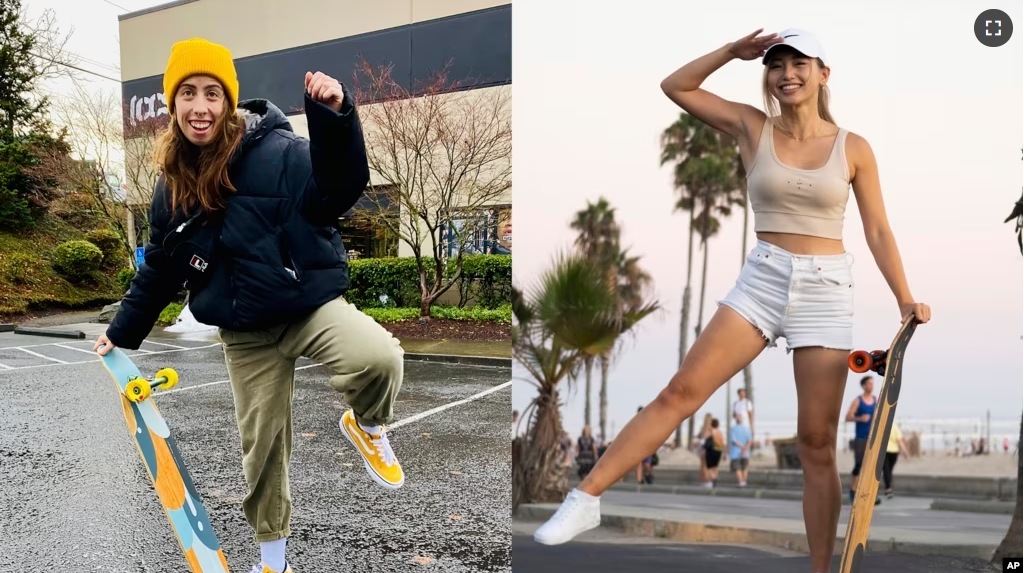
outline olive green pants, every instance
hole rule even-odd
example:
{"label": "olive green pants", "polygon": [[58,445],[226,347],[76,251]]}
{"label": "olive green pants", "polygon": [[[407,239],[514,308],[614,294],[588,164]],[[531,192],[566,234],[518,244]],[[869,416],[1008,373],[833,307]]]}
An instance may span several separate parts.
{"label": "olive green pants", "polygon": [[[393,404],[403,378],[404,352],[398,340],[374,320],[343,299],[339,298],[324,305],[302,320],[264,330],[242,332],[220,329],[233,396],[243,455],[243,470],[249,491],[243,502],[243,510],[258,542],[272,541],[290,535],[291,502],[288,475],[292,446],[292,402],[296,359],[307,357],[327,367],[330,373],[330,384],[353,410],[357,421],[365,425],[389,424],[393,417]],[[336,426],[338,441],[345,441]]]}

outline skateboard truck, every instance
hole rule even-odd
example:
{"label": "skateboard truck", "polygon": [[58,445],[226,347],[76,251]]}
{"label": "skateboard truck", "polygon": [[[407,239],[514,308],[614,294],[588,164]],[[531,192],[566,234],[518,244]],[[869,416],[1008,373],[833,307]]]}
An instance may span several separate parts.
{"label": "skateboard truck", "polygon": [[877,350],[870,352],[859,350],[851,353],[848,359],[848,365],[851,371],[858,373],[865,373],[869,371],[873,371],[879,375],[884,377],[887,363],[888,350]]}
{"label": "skateboard truck", "polygon": [[155,376],[151,381],[144,378],[136,378],[129,381],[125,389],[125,394],[128,400],[134,403],[142,402],[151,396],[153,388],[160,387],[166,390],[175,386],[178,381],[178,376],[175,370],[167,367],[156,372]]}

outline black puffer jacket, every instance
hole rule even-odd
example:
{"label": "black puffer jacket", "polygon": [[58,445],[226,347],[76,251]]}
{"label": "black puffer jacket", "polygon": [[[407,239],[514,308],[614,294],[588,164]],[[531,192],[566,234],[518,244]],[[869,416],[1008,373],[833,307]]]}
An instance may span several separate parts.
{"label": "black puffer jacket", "polygon": [[247,132],[230,164],[228,173],[237,193],[227,192],[227,207],[213,218],[200,211],[187,218],[180,208],[171,214],[170,196],[161,177],[155,189],[149,215],[151,235],[142,264],[106,333],[115,346],[137,350],[163,310],[184,283],[189,291],[189,308],[199,322],[234,330],[254,330],[297,320],[344,292],[348,287],[347,256],[335,222],[359,200],[370,179],[362,130],[351,94],[344,88],[344,104],[340,113],[305,96],[305,107],[310,139],[295,135],[285,115],[268,100],[245,100],[238,105],[247,123]]}

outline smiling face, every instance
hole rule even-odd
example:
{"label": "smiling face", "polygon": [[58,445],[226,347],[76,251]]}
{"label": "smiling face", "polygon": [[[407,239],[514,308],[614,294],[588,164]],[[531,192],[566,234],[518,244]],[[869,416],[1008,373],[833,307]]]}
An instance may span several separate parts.
{"label": "smiling face", "polygon": [[174,113],[178,127],[188,140],[198,146],[204,146],[211,142],[218,126],[225,113],[227,101],[223,87],[219,81],[209,76],[195,75],[187,78],[181,82],[174,97]]}
{"label": "smiling face", "polygon": [[795,106],[816,98],[821,87],[826,84],[831,70],[822,64],[817,58],[810,58],[787,47],[778,49],[766,66],[765,78],[767,90],[783,105]]}

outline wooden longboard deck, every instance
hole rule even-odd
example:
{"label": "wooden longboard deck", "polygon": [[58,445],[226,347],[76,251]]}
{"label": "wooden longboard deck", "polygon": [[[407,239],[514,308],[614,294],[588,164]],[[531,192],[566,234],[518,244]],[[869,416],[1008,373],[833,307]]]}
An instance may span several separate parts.
{"label": "wooden longboard deck", "polygon": [[116,348],[101,358],[103,364],[117,385],[126,421],[140,455],[192,573],[228,573],[228,566],[207,514],[165,421],[151,398],[133,404],[125,395],[127,385],[132,379],[144,377],[126,354]]}
{"label": "wooden longboard deck", "polygon": [[900,327],[888,351],[885,374],[874,412],[856,489],[856,494],[850,513],[839,573],[859,573],[861,564],[866,548],[869,530],[881,477],[884,456],[889,439],[900,391],[904,353],[918,324],[913,316]]}

